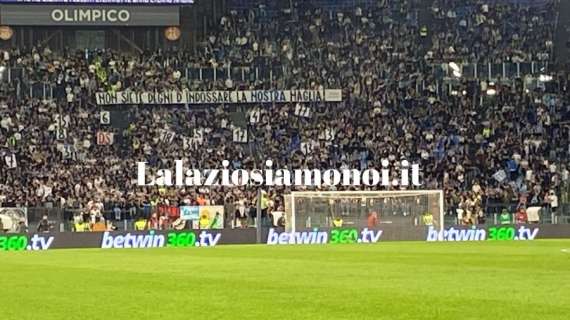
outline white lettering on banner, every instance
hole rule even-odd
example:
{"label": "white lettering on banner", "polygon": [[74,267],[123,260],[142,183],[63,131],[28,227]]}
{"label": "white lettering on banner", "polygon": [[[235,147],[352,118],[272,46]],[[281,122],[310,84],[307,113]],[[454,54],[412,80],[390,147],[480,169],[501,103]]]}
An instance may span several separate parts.
{"label": "white lettering on banner", "polygon": [[[337,89],[331,89],[329,90],[284,90],[230,91],[175,91],[153,92],[134,92],[130,91],[114,92],[102,92],[96,93],[96,100],[98,105],[139,104],[216,104],[220,103],[229,104],[258,103],[277,103],[300,102],[340,102],[342,98],[341,90]],[[334,91],[334,94],[330,94],[329,91]]]}
{"label": "white lettering on banner", "polygon": [[[346,243],[337,241],[343,241],[334,236],[334,230],[328,231],[320,231],[317,229],[310,231],[284,232],[278,233],[272,227],[269,232],[266,244],[271,245],[303,244],[316,244],[339,243]],[[356,243],[375,243],[379,241],[384,231],[380,230],[376,231],[365,228],[363,230],[356,234],[356,238],[350,240]],[[332,236],[328,236],[330,232]]]}
{"label": "white lettering on banner", "polygon": [[[439,231],[432,227],[428,229],[426,241],[474,241],[497,240],[534,240],[540,230],[537,228],[528,228],[524,226],[520,226],[519,228],[511,227],[501,227],[504,228],[512,229],[512,233],[507,238],[504,234],[504,238],[498,239],[492,232],[488,233],[487,229],[474,227],[469,229],[455,229],[453,227]],[[488,230],[492,231],[493,227]]]}
{"label": "white lettering on banner", "polygon": [[29,250],[35,250],[33,251],[42,250],[48,250],[51,246],[54,240],[54,237],[52,236],[47,237],[39,236],[35,233],[29,240],[30,244],[28,245],[26,249]]}
{"label": "white lettering on banner", "polygon": [[130,11],[123,9],[119,10],[113,9],[54,9],[51,13],[51,19],[56,22],[123,22],[128,22],[130,19]]}
{"label": "white lettering on banner", "polygon": [[[101,244],[101,249],[118,248],[116,249],[139,248],[157,248],[169,246],[166,240],[166,235],[161,234],[157,234],[151,229],[147,234],[133,234],[129,233],[123,234],[117,234],[115,235],[109,232],[104,232]],[[221,238],[221,233],[215,234],[205,231],[201,231],[196,237],[198,241],[195,244],[196,247],[216,246]]]}
{"label": "white lettering on banner", "polygon": [[164,235],[159,234],[155,234],[154,231],[151,231],[147,234],[135,235],[131,235],[131,233],[127,233],[126,235],[120,235],[112,236],[109,232],[105,232],[102,239],[101,248],[105,249],[110,248],[149,248],[164,247],[166,240]]}

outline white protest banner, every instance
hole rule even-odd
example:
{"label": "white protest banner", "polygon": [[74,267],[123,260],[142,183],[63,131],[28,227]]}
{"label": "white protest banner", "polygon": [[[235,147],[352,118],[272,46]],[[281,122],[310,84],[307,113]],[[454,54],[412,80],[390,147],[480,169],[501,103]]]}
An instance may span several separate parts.
{"label": "white protest banner", "polygon": [[277,103],[300,102],[338,102],[342,101],[342,91],[339,89],[329,89],[325,90],[257,90],[235,91],[176,91],[172,90],[148,92],[134,92],[130,91],[112,92],[100,92],[96,93],[96,100],[98,105],[144,104],[233,104],[256,103]]}

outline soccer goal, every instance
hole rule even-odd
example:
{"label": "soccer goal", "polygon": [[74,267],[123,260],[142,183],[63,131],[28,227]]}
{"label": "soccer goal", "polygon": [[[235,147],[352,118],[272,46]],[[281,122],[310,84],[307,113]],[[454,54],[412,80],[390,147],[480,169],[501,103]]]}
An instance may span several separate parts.
{"label": "soccer goal", "polygon": [[304,229],[334,227],[338,225],[356,227],[365,227],[369,225],[371,216],[377,217],[375,222],[379,227],[383,224],[402,225],[420,225],[425,224],[424,214],[431,213],[434,221],[433,225],[443,231],[444,199],[442,190],[412,190],[410,191],[311,191],[293,192],[285,196],[286,231],[291,232]]}

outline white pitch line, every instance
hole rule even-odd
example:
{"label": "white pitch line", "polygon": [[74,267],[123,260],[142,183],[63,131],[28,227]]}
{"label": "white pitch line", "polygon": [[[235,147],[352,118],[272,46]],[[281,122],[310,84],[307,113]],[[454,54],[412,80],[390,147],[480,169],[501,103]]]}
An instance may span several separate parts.
{"label": "white pitch line", "polygon": [[570,253],[570,249],[561,249],[561,252],[568,253]]}

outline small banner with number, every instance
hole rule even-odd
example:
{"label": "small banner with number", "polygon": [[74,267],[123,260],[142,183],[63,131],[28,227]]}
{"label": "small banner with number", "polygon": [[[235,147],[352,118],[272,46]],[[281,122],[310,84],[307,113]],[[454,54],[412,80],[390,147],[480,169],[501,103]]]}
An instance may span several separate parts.
{"label": "small banner with number", "polygon": [[240,143],[247,143],[248,141],[248,133],[247,128],[243,128],[234,126],[233,131],[233,142]]}
{"label": "small banner with number", "polygon": [[101,111],[100,114],[100,124],[107,125],[109,125],[111,120],[110,119],[110,112],[108,111]]}
{"label": "small banner with number", "polygon": [[100,145],[112,145],[114,141],[114,134],[110,132],[98,131],[97,134],[97,144]]}

